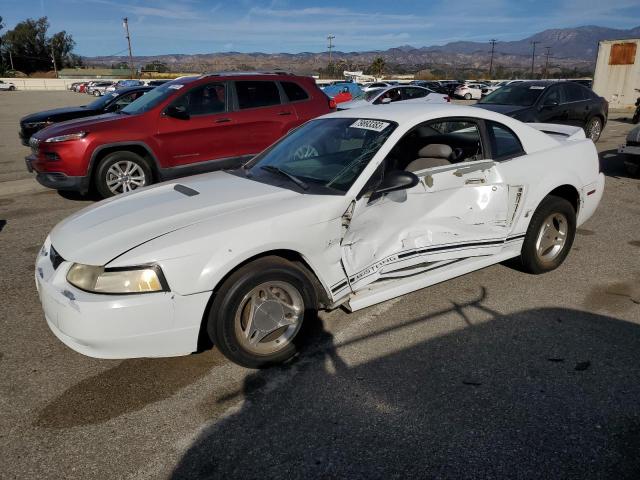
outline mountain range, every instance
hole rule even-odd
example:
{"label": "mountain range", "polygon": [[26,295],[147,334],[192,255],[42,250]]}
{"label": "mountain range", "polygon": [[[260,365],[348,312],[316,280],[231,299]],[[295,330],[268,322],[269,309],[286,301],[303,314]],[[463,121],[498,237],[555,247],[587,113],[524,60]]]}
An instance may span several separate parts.
{"label": "mountain range", "polygon": [[[626,30],[595,26],[580,26],[582,27],[546,30],[520,40],[499,42],[495,44],[494,64],[497,68],[518,69],[530,68],[533,42],[536,42],[535,68],[540,69],[544,67],[549,53],[549,70],[558,69],[592,70],[595,63],[599,41],[619,39],[640,38],[640,26]],[[487,69],[490,55],[490,46],[488,42],[475,42],[460,41],[439,45],[416,47],[408,45],[388,49],[359,52],[332,51],[332,59],[339,69],[365,69],[377,57],[382,57],[390,70],[400,73],[436,68],[446,72]],[[313,74],[326,67],[329,60],[328,52],[277,53],[273,54],[263,53],[220,52],[205,54],[174,54],[133,57],[137,68],[153,62],[165,63],[172,71],[268,70],[281,69],[298,73]],[[106,65],[127,61],[126,57],[112,56],[84,57],[85,63],[89,65]]]}

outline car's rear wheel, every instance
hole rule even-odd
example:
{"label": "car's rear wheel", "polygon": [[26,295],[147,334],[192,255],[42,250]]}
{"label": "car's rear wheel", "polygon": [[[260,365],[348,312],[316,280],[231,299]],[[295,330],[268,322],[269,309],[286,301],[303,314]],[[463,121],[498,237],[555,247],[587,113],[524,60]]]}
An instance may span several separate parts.
{"label": "car's rear wheel", "polygon": [[239,365],[250,368],[260,368],[284,362],[293,357],[298,351],[303,322],[315,313],[317,304],[315,291],[302,267],[280,257],[271,256],[262,258],[243,266],[231,275],[215,294],[208,316],[207,330],[214,345],[228,358]]}
{"label": "car's rear wheel", "polygon": [[602,120],[598,117],[592,117],[587,123],[585,127],[585,132],[587,137],[590,138],[595,144],[599,140],[602,130],[602,125],[603,127]]}
{"label": "car's rear wheel", "polygon": [[472,99],[472,95],[469,93],[468,93],[464,95],[464,99],[466,100],[470,100]]}
{"label": "car's rear wheel", "polygon": [[96,90],[96,91],[93,92],[93,95],[97,97],[100,96],[100,92]]}
{"label": "car's rear wheel", "polygon": [[133,152],[127,151],[118,151],[106,155],[100,162],[96,170],[95,181],[96,189],[103,198],[107,198],[122,193],[129,192],[153,183],[153,178],[151,169],[148,163],[145,159]]}
{"label": "car's rear wheel", "polygon": [[10,92],[11,91],[14,91],[15,89],[15,85],[14,87],[13,85],[9,87]]}
{"label": "car's rear wheel", "polygon": [[552,196],[548,196],[543,200],[534,213],[526,233],[521,252],[521,260],[525,270],[531,273],[538,274],[553,270],[562,264],[570,250],[575,236],[576,224],[576,213],[570,202],[563,198]]}

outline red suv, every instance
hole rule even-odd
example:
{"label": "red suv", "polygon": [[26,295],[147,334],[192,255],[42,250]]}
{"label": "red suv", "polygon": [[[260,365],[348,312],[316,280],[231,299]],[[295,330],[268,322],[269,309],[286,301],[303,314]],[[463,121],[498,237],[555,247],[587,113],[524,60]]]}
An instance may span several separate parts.
{"label": "red suv", "polygon": [[264,149],[292,129],[313,118],[335,110],[335,104],[316,85],[313,78],[280,73],[254,73],[248,74],[228,73],[179,78],[153,89],[118,112],[55,124],[36,133],[29,141],[33,153],[26,158],[27,168],[37,173],[37,180],[44,186],[60,190],[74,190],[86,193],[93,185],[104,198],[159,181],[216,169],[236,167]]}

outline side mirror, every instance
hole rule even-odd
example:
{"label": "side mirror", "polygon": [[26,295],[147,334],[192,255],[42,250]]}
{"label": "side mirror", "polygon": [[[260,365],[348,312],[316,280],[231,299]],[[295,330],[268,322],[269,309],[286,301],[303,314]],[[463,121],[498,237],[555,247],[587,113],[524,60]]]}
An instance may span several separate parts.
{"label": "side mirror", "polygon": [[415,186],[419,183],[419,177],[414,174],[414,173],[402,170],[394,170],[386,174],[384,178],[374,191],[370,198],[370,201],[375,199],[387,193],[411,188]]}
{"label": "side mirror", "polygon": [[190,116],[188,112],[186,111],[186,107],[182,106],[169,106],[165,112],[167,116],[178,119],[183,120],[189,120]]}
{"label": "side mirror", "polygon": [[388,98],[383,98],[380,103],[383,104],[388,104],[392,102],[391,98],[390,98],[386,97]]}

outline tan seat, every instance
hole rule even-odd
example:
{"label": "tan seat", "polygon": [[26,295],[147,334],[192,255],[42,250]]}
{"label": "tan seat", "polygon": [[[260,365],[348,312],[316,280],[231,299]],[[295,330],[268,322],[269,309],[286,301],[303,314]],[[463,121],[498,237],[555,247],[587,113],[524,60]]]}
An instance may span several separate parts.
{"label": "tan seat", "polygon": [[451,163],[450,159],[454,153],[450,146],[443,144],[429,144],[418,151],[419,158],[407,164],[406,171],[414,172],[423,170],[434,167],[450,165]]}

